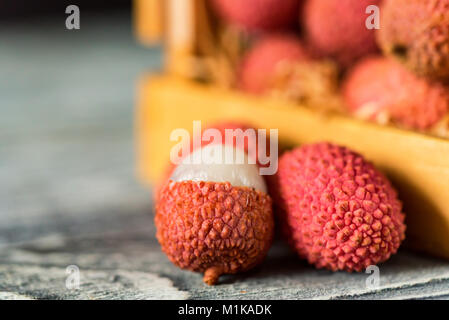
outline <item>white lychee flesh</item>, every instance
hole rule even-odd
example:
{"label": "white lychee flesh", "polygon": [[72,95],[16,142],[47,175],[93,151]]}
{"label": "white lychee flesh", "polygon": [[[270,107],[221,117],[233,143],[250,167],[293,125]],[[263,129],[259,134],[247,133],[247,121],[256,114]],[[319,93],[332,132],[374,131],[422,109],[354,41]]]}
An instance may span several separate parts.
{"label": "white lychee flesh", "polygon": [[253,163],[249,163],[249,159],[246,152],[233,146],[218,144],[212,144],[201,148],[193,152],[180,163],[173,172],[170,179],[177,182],[182,181],[228,182],[233,186],[249,187],[267,193],[267,188],[264,180],[259,173],[259,168],[257,164]]}

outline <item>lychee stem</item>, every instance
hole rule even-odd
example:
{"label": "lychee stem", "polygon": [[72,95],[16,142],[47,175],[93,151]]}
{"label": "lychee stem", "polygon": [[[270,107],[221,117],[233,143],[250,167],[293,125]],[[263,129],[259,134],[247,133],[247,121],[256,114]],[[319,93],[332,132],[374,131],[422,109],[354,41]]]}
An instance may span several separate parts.
{"label": "lychee stem", "polygon": [[210,268],[209,268],[205,271],[203,279],[204,282],[209,285],[214,285],[217,283],[220,276],[223,272],[222,268],[220,267],[215,266]]}

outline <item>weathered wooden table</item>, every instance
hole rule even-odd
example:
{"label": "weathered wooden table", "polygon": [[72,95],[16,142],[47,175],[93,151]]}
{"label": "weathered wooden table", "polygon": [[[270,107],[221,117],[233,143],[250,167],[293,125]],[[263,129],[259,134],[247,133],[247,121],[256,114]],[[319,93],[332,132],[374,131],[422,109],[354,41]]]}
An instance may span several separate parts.
{"label": "weathered wooden table", "polygon": [[[134,91],[137,78],[144,71],[160,68],[161,51],[141,48],[133,40],[129,18],[121,16],[83,18],[81,31],[65,31],[63,20],[46,23],[41,21],[25,26],[1,26],[0,32],[0,299],[206,299],[312,299],[431,298],[449,298],[449,262],[415,254],[403,250],[388,262],[380,266],[380,288],[366,287],[367,274],[334,273],[315,270],[298,259],[281,243],[276,243],[265,262],[255,270],[241,275],[223,277],[221,284],[212,288],[203,284],[201,275],[176,269],[161,252],[155,237],[150,189],[138,183],[134,173],[133,130]],[[80,289],[66,286],[68,265],[79,267]]]}

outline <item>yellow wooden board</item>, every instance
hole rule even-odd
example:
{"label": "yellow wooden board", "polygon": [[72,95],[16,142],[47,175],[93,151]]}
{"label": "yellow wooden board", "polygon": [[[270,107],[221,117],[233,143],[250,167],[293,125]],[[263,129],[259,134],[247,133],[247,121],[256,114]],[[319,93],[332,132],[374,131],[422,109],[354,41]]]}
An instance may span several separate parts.
{"label": "yellow wooden board", "polygon": [[363,154],[385,172],[399,191],[401,199],[404,203],[408,226],[407,235],[409,244],[416,248],[444,257],[449,258],[449,141],[409,131],[368,123],[338,115],[323,115],[294,103],[262,97],[255,97],[235,92],[225,91],[193,82],[168,76],[144,77],[140,82],[138,107],[136,115],[136,129],[138,156],[138,174],[145,182],[153,182],[160,178],[168,162],[170,149],[176,142],[169,141],[170,133],[177,128],[192,130],[193,120],[202,120],[203,127],[221,120],[234,120],[246,122],[259,128],[279,129],[280,142],[296,145],[312,142],[327,141],[345,145]]}

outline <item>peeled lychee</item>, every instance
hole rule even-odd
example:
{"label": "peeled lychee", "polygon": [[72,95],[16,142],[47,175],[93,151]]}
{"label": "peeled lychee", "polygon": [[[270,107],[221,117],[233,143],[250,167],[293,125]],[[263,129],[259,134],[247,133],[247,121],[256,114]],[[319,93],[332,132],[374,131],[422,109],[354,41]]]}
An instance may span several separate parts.
{"label": "peeled lychee", "polygon": [[242,63],[240,71],[240,81],[239,85],[241,89],[249,93],[260,94],[265,92],[274,86],[274,82],[279,72],[282,72],[281,68],[287,64],[308,60],[308,55],[301,42],[298,38],[292,35],[279,35],[271,35],[263,38],[255,44],[245,56]]}
{"label": "peeled lychee", "polygon": [[[186,157],[175,169],[170,178],[160,190],[156,210],[157,239],[170,260],[181,268],[204,273],[204,283],[215,284],[221,274],[232,274],[248,270],[260,263],[265,257],[272,242],[274,225],[270,197],[267,193],[264,179],[260,176],[258,164],[249,164],[246,152],[230,145],[210,144],[192,152],[191,157]],[[197,156],[201,158],[200,164],[192,161]],[[245,159],[242,163],[238,159]]]}
{"label": "peeled lychee", "polygon": [[375,39],[375,30],[366,28],[366,22],[370,15],[366,13],[367,7],[371,5],[379,5],[382,0],[306,0],[301,19],[303,21],[305,36],[308,42],[317,56],[333,58],[343,66],[348,67],[358,59],[363,56],[378,51]]}
{"label": "peeled lychee", "polygon": [[213,0],[213,5],[220,16],[222,16],[227,22],[238,25],[250,30],[270,30],[268,31],[283,29],[293,26],[297,18],[302,0],[243,0]]}
{"label": "peeled lychee", "polygon": [[394,57],[403,63],[409,69],[419,75],[440,80],[449,80],[449,0],[390,0],[383,3],[381,10],[381,27],[377,35],[378,42],[383,51],[388,55]]}
{"label": "peeled lychee", "polygon": [[[227,143],[234,146],[237,146],[237,141],[244,145],[239,145],[246,153],[250,153],[250,145],[252,143],[246,134],[248,130],[254,130],[256,138],[255,145],[255,150],[258,150],[259,146],[259,137],[255,129],[246,124],[235,122],[220,122],[205,128],[205,129],[214,129],[219,131],[222,139],[220,142],[223,144]],[[168,163],[167,167],[163,173],[161,182],[157,183],[154,189],[154,199],[157,203],[159,197],[159,193],[162,186],[168,179],[172,175],[173,171],[176,167],[173,163]],[[200,146],[195,146],[193,142],[193,137],[187,142],[188,144],[189,153],[193,152],[196,147],[203,147],[208,145],[214,141],[207,141],[201,140]],[[232,141],[226,141],[226,130],[232,130],[233,137]],[[260,154],[256,154],[256,161],[259,166],[269,166],[266,163],[262,164],[259,158]],[[265,142],[265,146],[269,146],[269,139],[267,138]],[[266,157],[270,156],[270,151],[267,147]],[[204,134],[204,129],[201,134]]]}
{"label": "peeled lychee", "polygon": [[442,84],[418,77],[391,59],[380,57],[371,57],[359,63],[349,74],[343,84],[343,95],[350,112],[361,118],[372,120],[385,123],[392,122],[406,128],[423,130],[431,127],[444,117],[449,108],[449,89]]}
{"label": "peeled lychee", "polygon": [[301,256],[319,268],[326,268],[332,270],[361,271],[371,265],[375,265],[386,260],[397,251],[405,235],[404,215],[401,211],[401,204],[394,189],[386,178],[370,163],[364,160],[362,156],[346,148],[327,143],[306,145],[284,154],[279,161],[279,170],[276,179],[277,190],[274,201],[280,208],[280,219],[285,235],[292,247]]}

